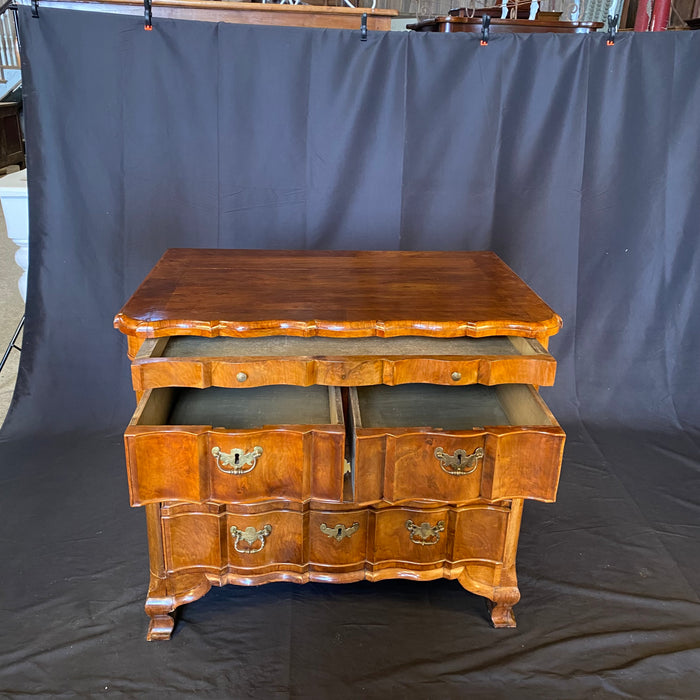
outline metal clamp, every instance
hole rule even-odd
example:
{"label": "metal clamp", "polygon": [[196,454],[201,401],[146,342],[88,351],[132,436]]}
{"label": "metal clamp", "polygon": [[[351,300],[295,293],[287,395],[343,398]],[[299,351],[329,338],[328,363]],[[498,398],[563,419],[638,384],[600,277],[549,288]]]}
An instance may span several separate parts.
{"label": "metal clamp", "polygon": [[367,41],[367,35],[368,31],[367,26],[367,13],[363,13],[361,17],[361,21],[360,38],[361,41]]}
{"label": "metal clamp", "polygon": [[440,533],[445,529],[443,520],[438,521],[435,526],[431,526],[426,521],[419,526],[409,519],[405,525],[410,534],[409,535],[411,542],[423,546],[430,546],[438,543],[440,539]]}
{"label": "metal clamp", "polygon": [[491,18],[487,13],[482,16],[482,22],[481,37],[480,46],[487,46],[489,39],[489,30]]}
{"label": "metal clamp", "polygon": [[[215,446],[211,451],[216,460],[217,466],[219,470],[225,473],[239,475],[243,475],[252,471],[255,467],[257,463],[257,459],[263,454],[263,448],[259,446],[255,446],[251,452],[246,453],[244,450],[237,448],[232,449],[228,454],[223,453],[219,447]],[[225,466],[232,466],[232,469],[226,469]],[[248,465],[250,465],[248,469],[243,468]]]}
{"label": "metal clamp", "polygon": [[474,472],[478,466],[478,462],[484,455],[484,450],[480,447],[476,448],[472,454],[468,455],[465,450],[459,449],[452,455],[445,453],[442,447],[437,447],[434,451],[434,456],[439,460],[441,468],[445,473],[455,476],[463,476]]}
{"label": "metal clamp", "polygon": [[619,19],[619,13],[616,13],[614,17],[612,15],[608,15],[607,19],[608,25],[608,32],[606,45],[613,46],[615,42],[615,36],[616,36]]}
{"label": "metal clamp", "polygon": [[345,537],[349,538],[356,532],[357,532],[360,526],[358,522],[354,522],[351,526],[346,528],[343,524],[339,524],[334,527],[330,528],[323,522],[320,526],[320,530],[329,537],[336,539],[339,543]]}
{"label": "metal clamp", "polygon": [[153,29],[152,24],[152,5],[151,0],[144,0],[144,22],[145,20],[144,28],[146,31],[150,31]]}

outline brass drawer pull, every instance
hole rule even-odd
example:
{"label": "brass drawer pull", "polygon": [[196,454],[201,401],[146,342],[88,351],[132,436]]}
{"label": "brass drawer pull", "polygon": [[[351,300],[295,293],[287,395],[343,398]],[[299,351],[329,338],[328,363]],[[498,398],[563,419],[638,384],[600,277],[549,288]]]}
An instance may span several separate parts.
{"label": "brass drawer pull", "polygon": [[[251,452],[247,453],[243,450],[238,448],[232,449],[229,454],[222,453],[221,449],[216,446],[212,448],[212,455],[215,457],[218,469],[225,473],[239,475],[247,474],[255,468],[258,459],[263,453],[263,449],[259,446],[255,446]],[[232,466],[232,469],[226,469],[225,466]],[[243,468],[248,465],[251,466],[247,469]]]}
{"label": "brass drawer pull", "polygon": [[427,546],[437,544],[440,539],[440,532],[444,531],[444,520],[439,520],[435,526],[431,526],[427,521],[418,526],[410,519],[406,521],[406,528],[408,528],[410,540],[414,543],[423,546]]}
{"label": "brass drawer pull", "polygon": [[358,522],[354,522],[351,526],[346,528],[343,524],[339,524],[334,527],[330,528],[323,522],[320,526],[320,530],[329,537],[335,538],[339,542],[345,537],[349,538],[356,532],[357,532],[360,526]]}
{"label": "brass drawer pull", "polygon": [[[250,526],[242,530],[238,529],[235,525],[230,528],[231,535],[234,537],[234,547],[237,552],[244,554],[253,554],[261,551],[265,546],[267,536],[271,533],[272,529],[271,525],[267,524],[261,530],[257,531],[254,527]],[[239,548],[239,544],[242,540],[249,545],[247,549]],[[258,540],[260,543],[259,547],[253,549],[252,547]]]}
{"label": "brass drawer pull", "polygon": [[453,456],[445,453],[442,447],[437,447],[434,452],[434,456],[439,460],[442,470],[451,475],[458,476],[466,475],[475,471],[478,465],[478,461],[484,456],[484,448],[478,447],[471,455],[467,455],[466,451],[461,449],[456,450]]}

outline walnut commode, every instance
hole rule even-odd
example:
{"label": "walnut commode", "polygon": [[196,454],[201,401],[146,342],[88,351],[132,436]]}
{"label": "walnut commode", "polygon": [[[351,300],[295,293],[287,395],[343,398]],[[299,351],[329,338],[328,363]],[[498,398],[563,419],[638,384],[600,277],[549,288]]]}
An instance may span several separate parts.
{"label": "walnut commode", "polygon": [[124,436],[131,504],[147,508],[151,579],[145,610],[151,618],[148,640],[170,638],[175,608],[203,596],[213,584],[256,585],[276,581],[350,582],[359,580],[456,578],[465,589],[488,598],[495,627],[515,627],[512,606],[519,601],[515,561],[524,498],[555,501],[565,436],[536,389],[554,382],[556,363],[546,350],[548,338],[559,330],[562,320],[492,252],[354,252],[173,249],[167,252],[115,319],[115,327],[128,336],[133,382],[139,404]]}

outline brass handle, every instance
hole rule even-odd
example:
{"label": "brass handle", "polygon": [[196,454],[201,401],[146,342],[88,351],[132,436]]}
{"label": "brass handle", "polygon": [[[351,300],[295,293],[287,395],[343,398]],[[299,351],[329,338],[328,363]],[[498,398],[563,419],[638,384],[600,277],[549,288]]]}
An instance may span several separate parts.
{"label": "brass handle", "polygon": [[440,533],[445,529],[443,520],[438,521],[435,526],[431,526],[427,521],[418,526],[410,519],[406,521],[406,528],[408,528],[410,540],[414,543],[423,546],[430,546],[438,543],[440,539]]}
{"label": "brass handle", "polygon": [[[243,450],[238,448],[232,449],[229,454],[222,453],[221,449],[216,446],[212,448],[212,455],[215,457],[218,469],[225,473],[239,475],[247,474],[255,468],[258,459],[263,453],[263,449],[259,446],[255,446],[251,452],[247,453]],[[225,466],[232,466],[232,469],[226,469]],[[248,465],[250,465],[248,469],[243,468]]]}
{"label": "brass handle", "polygon": [[443,447],[437,447],[434,452],[434,456],[438,459],[442,470],[448,474],[456,476],[460,476],[469,474],[475,471],[478,465],[478,461],[484,456],[484,452],[483,448],[479,447],[471,454],[467,455],[466,451],[461,449],[456,450],[452,456],[444,452]]}
{"label": "brass handle", "polygon": [[[234,538],[234,547],[237,552],[244,554],[253,554],[261,551],[265,546],[267,536],[271,533],[272,529],[271,525],[267,524],[260,531],[256,530],[252,525],[242,530],[233,525],[230,529],[231,534]],[[243,549],[239,548],[239,544],[242,540],[249,545],[247,549]],[[260,545],[254,549],[252,547],[256,542],[260,542]]]}
{"label": "brass handle", "polygon": [[354,522],[351,526],[346,528],[343,524],[339,524],[334,527],[330,528],[323,522],[320,526],[320,530],[328,536],[334,538],[339,542],[346,537],[351,537],[356,532],[357,532],[360,526],[358,522]]}

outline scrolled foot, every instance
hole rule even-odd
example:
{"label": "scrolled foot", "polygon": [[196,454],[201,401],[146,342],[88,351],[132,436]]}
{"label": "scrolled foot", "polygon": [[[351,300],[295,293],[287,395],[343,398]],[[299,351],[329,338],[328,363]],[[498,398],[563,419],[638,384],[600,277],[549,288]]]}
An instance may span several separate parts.
{"label": "scrolled foot", "polygon": [[147,634],[147,640],[150,641],[169,640],[175,623],[174,618],[169,614],[158,614],[152,616],[150,622]]}
{"label": "scrolled foot", "polygon": [[487,599],[487,603],[489,610],[492,623],[495,628],[514,628],[517,626],[511,605],[500,603],[495,603]]}

